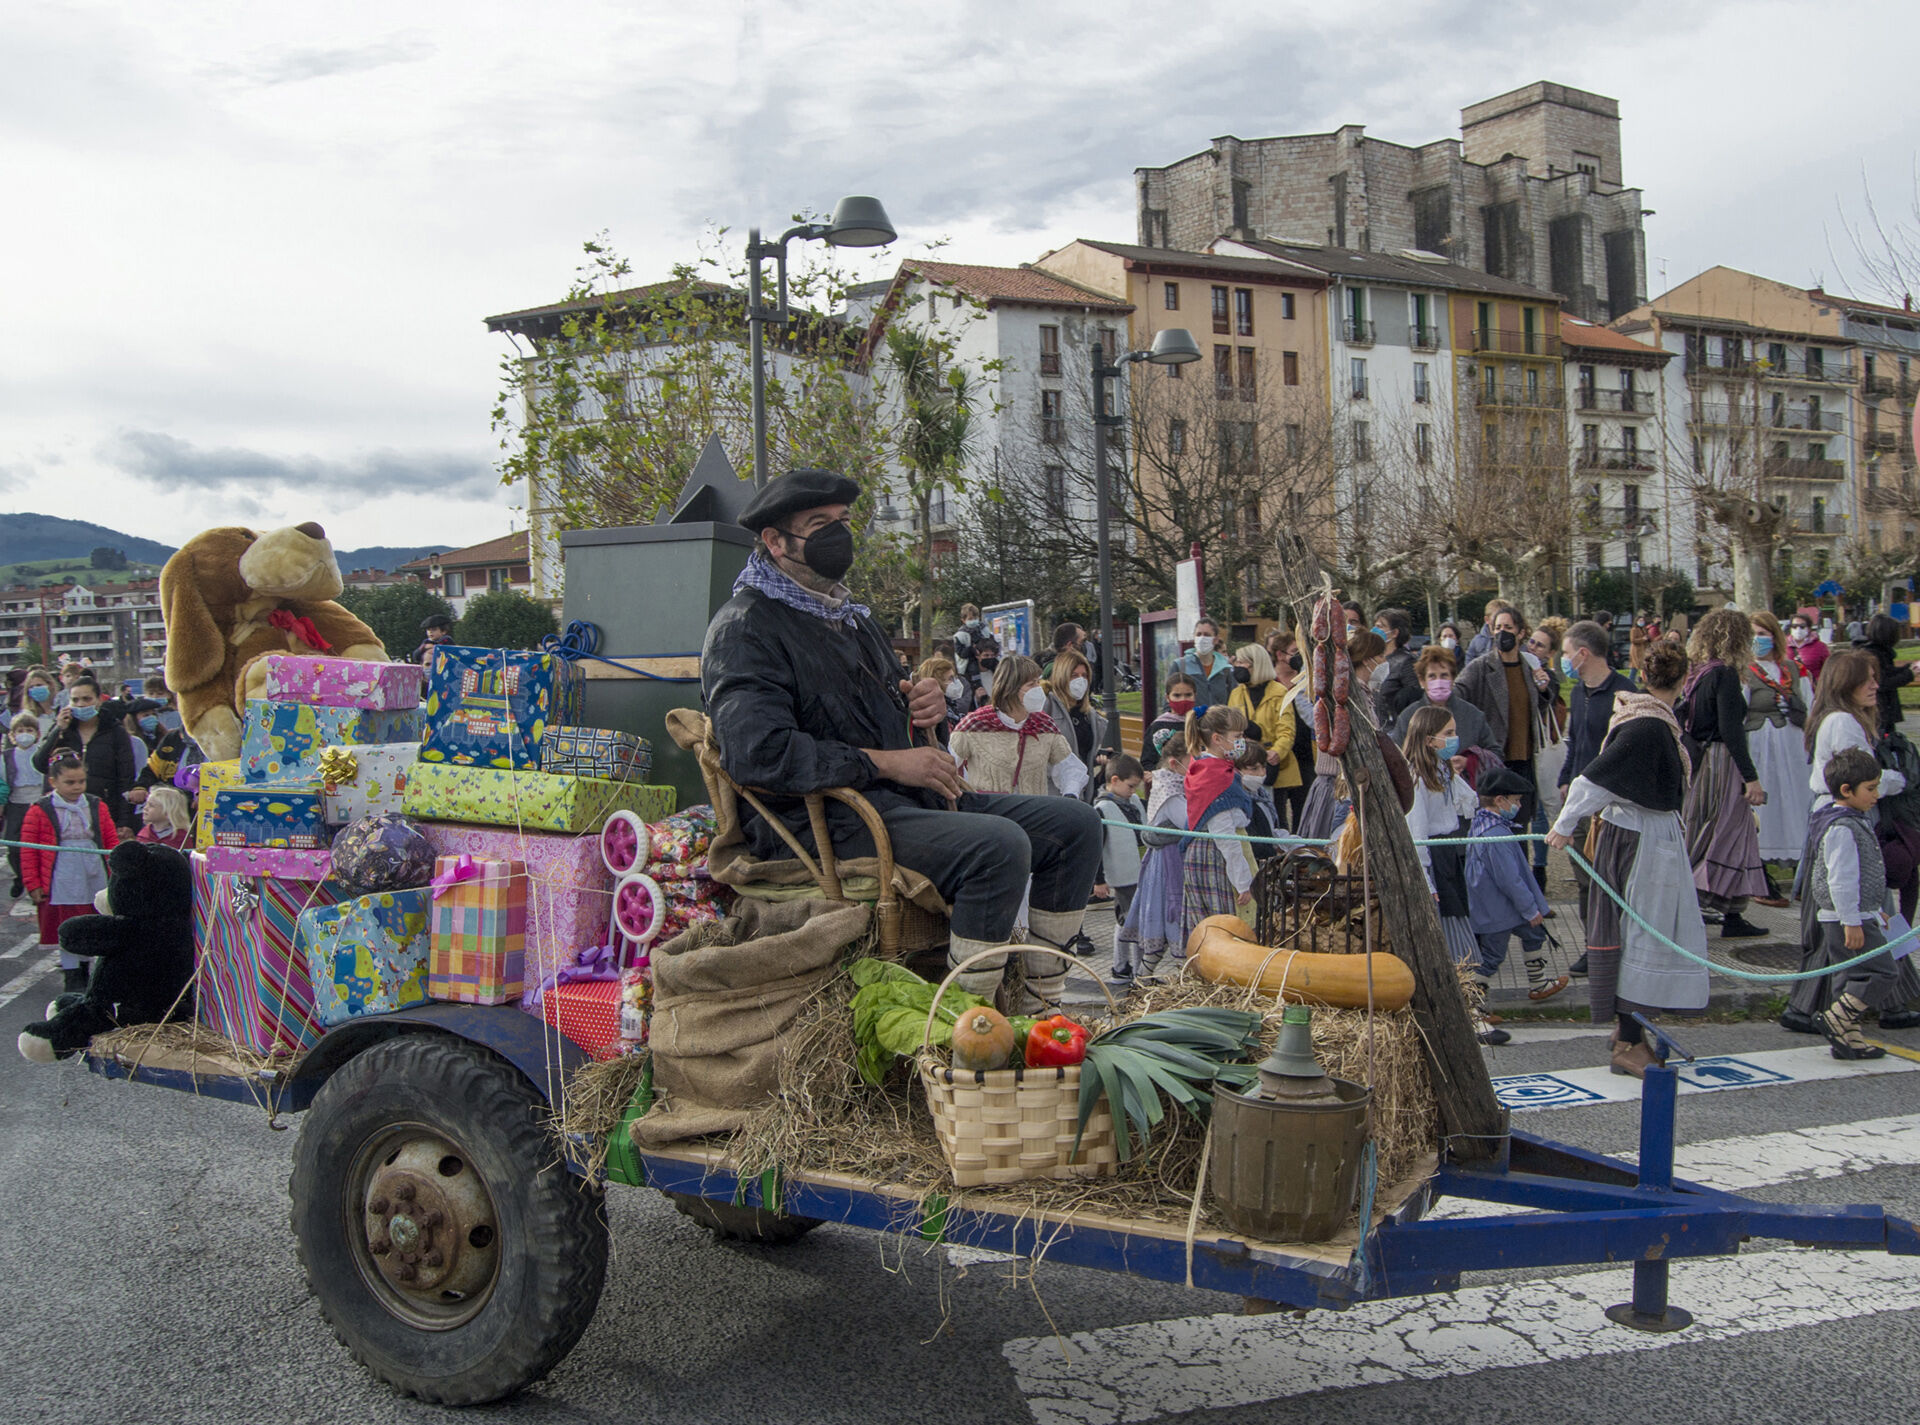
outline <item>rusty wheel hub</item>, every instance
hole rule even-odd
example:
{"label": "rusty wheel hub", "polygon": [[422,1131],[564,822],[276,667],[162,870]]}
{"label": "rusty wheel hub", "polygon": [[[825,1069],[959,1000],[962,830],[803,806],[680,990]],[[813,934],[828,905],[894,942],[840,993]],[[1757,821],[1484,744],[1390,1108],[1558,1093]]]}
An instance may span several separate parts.
{"label": "rusty wheel hub", "polygon": [[401,1140],[371,1171],[362,1200],[366,1249],[381,1279],[415,1308],[438,1314],[457,1312],[492,1284],[498,1265],[498,1230],[492,1200],[478,1174],[454,1146],[430,1134]]}

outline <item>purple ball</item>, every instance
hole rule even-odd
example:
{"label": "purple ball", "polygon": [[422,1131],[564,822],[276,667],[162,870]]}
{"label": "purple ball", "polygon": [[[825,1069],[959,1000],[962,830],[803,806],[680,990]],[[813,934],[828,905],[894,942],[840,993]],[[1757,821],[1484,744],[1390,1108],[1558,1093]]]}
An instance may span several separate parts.
{"label": "purple ball", "polygon": [[436,853],[418,824],[399,813],[387,812],[361,818],[340,831],[331,847],[333,878],[355,894],[364,895],[424,887],[432,882]]}

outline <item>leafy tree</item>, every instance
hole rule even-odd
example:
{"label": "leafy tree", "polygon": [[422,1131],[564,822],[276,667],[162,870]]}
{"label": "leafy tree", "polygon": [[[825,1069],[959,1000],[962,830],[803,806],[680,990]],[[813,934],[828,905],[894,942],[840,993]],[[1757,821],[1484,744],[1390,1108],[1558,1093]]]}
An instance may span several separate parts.
{"label": "leafy tree", "polygon": [[557,619],[549,606],[512,589],[502,589],[477,596],[469,601],[466,612],[455,626],[454,637],[460,643],[478,647],[510,649],[536,649],[544,637],[557,632]]}
{"label": "leafy tree", "polygon": [[982,399],[978,382],[965,367],[953,363],[952,342],[927,328],[894,321],[886,330],[887,366],[897,392],[901,415],[894,436],[895,449],[907,475],[907,493],[918,517],[918,547],[915,551],[919,586],[918,628],[921,649],[932,649],[935,602],[935,536],[932,517],[933,496],[942,487],[955,494],[965,486],[964,470],[975,453],[980,428],[976,419]]}
{"label": "leafy tree", "polygon": [[124,551],[109,546],[100,546],[92,549],[89,558],[89,567],[98,570],[118,571],[126,569],[129,562]]}
{"label": "leafy tree", "polygon": [[15,666],[28,666],[43,665],[46,661],[44,651],[36,639],[26,637],[17,646],[15,656]]}
{"label": "leafy tree", "polygon": [[451,604],[417,580],[407,581],[373,589],[347,589],[337,601],[372,627],[391,657],[404,658],[418,645],[422,637],[421,624],[429,615],[440,614],[451,618],[454,612]]}

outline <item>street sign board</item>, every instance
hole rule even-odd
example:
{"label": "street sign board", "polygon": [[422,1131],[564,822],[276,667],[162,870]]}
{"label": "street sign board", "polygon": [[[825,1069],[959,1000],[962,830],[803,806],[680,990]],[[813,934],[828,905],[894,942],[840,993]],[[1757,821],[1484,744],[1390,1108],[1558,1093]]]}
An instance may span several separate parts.
{"label": "street sign board", "polygon": [[999,644],[1002,654],[1019,654],[1032,657],[1034,645],[1034,603],[1030,600],[987,606],[982,611],[983,622]]}
{"label": "street sign board", "polygon": [[1176,563],[1176,624],[1178,640],[1183,643],[1190,643],[1194,636],[1194,626],[1202,614],[1200,560],[1190,559]]}

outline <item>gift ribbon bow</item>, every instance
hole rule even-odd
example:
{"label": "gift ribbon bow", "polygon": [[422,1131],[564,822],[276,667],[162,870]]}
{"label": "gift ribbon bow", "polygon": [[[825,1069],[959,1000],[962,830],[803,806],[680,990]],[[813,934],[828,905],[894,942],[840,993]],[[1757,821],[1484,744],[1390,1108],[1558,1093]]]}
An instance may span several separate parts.
{"label": "gift ribbon bow", "polygon": [[287,609],[277,608],[268,615],[268,625],[288,633],[321,653],[333,653],[333,647],[320,633],[310,618],[296,614]]}
{"label": "gift ribbon bow", "polygon": [[322,751],[316,765],[321,782],[334,786],[354,784],[358,779],[358,769],[356,757],[349,749],[342,747],[329,747]]}
{"label": "gift ribbon bow", "polygon": [[452,889],[460,882],[478,878],[481,872],[470,854],[462,854],[448,870],[435,878],[432,882],[433,899],[437,900],[448,890]]}

